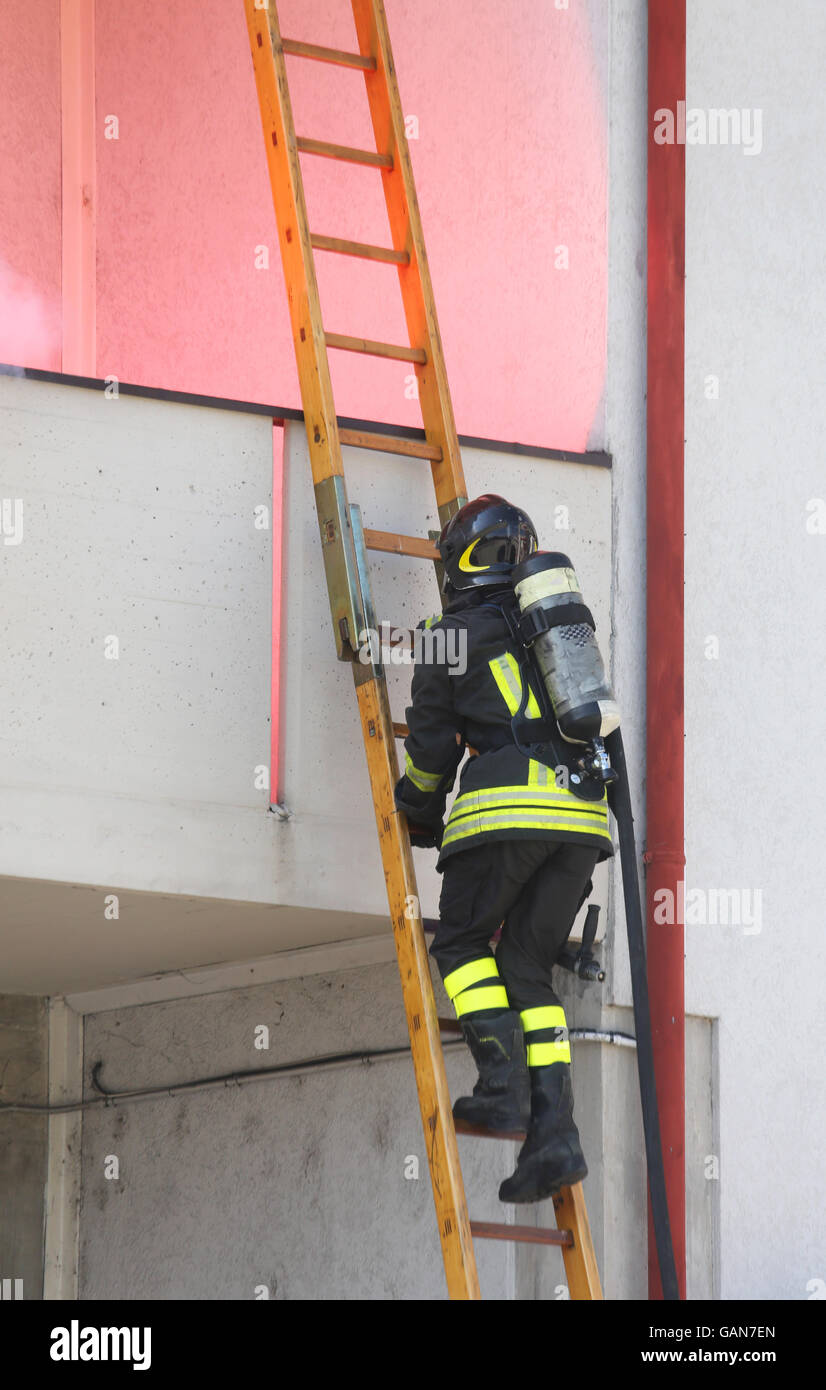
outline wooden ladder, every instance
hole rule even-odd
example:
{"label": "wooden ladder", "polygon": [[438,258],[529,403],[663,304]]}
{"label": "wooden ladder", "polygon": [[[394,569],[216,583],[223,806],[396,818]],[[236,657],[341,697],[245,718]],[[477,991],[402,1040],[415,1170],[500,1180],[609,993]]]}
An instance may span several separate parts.
{"label": "wooden ladder", "polygon": [[[430,463],[441,525],[465,503],[467,496],[383,0],[351,0],[359,52],[347,52],[281,37],[275,0],[244,0],[290,312],[337,655],[352,664],[392,920],[449,1296],[458,1299],[480,1298],[472,1236],[561,1245],[571,1298],[602,1297],[581,1186],[564,1190],[555,1201],[558,1230],[469,1221],[406,820],[395,808],[393,790],[399,775],[394,739],[407,731],[392,722],[385,676],[378,658],[365,664],[358,656],[360,634],[374,626],[366,553],[369,549],[438,560],[433,540],[362,529],[360,510],[347,501],[341,446],[401,454]],[[314,257],[316,250],[393,264],[398,272],[409,342],[400,346],[326,331],[322,318]],[[333,397],[328,352],[331,348],[413,363],[424,427],[424,440],[339,428]],[[381,247],[318,234],[309,227],[299,154],[330,158],[374,167],[381,176],[389,219],[391,247]],[[364,150],[295,135],[285,55],[361,70],[364,76],[376,148]]]}

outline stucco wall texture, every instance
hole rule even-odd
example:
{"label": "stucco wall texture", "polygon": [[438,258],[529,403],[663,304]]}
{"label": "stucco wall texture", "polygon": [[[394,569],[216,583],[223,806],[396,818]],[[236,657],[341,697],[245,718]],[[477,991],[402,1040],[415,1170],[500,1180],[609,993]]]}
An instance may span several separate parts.
{"label": "stucco wall texture", "polygon": [[[822,1296],[826,1271],[826,1221],[822,1157],[826,1138],[826,1017],[822,1004],[823,920],[821,864],[826,785],[801,754],[822,723],[826,615],[826,496],[822,455],[823,361],[826,354],[826,283],[823,272],[822,211],[826,194],[822,131],[826,106],[818,56],[826,50],[826,9],[812,2],[781,10],[767,0],[704,0],[688,8],[688,107],[736,109],[762,136],[750,155],[741,143],[691,145],[687,150],[686,535],[686,883],[694,899],[686,907],[686,1007],[719,1016],[720,1114],[721,1286],[724,1297],[804,1299]],[[733,892],[740,920],[712,921],[713,891]],[[767,1249],[766,1216],[773,1226]]]}
{"label": "stucco wall texture", "polygon": [[[265,1285],[270,1299],[441,1299],[446,1293],[415,1084],[409,1060],[401,1059],[229,1087],[87,1112],[84,1128],[79,1296],[83,1298],[254,1299]],[[170,1084],[238,1069],[247,1071],[356,1049],[405,1047],[407,1031],[395,963],[87,1017],[85,1033],[85,1071],[102,1060],[101,1082],[112,1089]],[[512,1168],[513,1144],[463,1140],[463,1175],[478,1219],[502,1220],[497,1185]],[[485,1297],[504,1298],[512,1291],[514,1251],[500,1242],[479,1243],[479,1267]],[[472,1080],[473,1068],[462,1047],[449,1053],[448,1070],[456,1094]],[[256,1030],[267,1026],[269,1049],[255,1048]],[[561,1282],[561,1255],[549,1252]]]}
{"label": "stucco wall texture", "polygon": [[[604,379],[606,306],[606,123],[594,52],[605,40],[608,13],[574,4],[566,11],[538,0],[503,10],[496,0],[477,0],[471,9],[430,0],[387,0],[388,15],[458,425],[466,434],[583,450],[597,418]],[[139,383],[287,406],[301,404],[242,0],[96,0],[94,199],[97,225],[97,373]],[[60,321],[53,313],[60,283],[60,91],[58,5],[37,17],[44,44],[32,42],[33,7],[9,0],[2,17],[3,52],[12,54],[2,108],[27,157],[3,163],[0,179],[0,258],[9,268],[0,282],[0,360],[51,368],[59,363]],[[334,332],[407,342],[395,267],[317,254],[325,326]],[[387,245],[389,234],[378,172],[306,155],[302,158],[312,230]],[[289,58],[298,133],[342,143],[374,148],[361,74]],[[349,353],[331,354],[339,413],[411,424],[420,423],[407,364],[366,362]],[[348,49],[356,47],[350,6],[340,0],[282,0],[278,7],[285,35]],[[40,333],[23,333],[24,293],[44,299]]]}

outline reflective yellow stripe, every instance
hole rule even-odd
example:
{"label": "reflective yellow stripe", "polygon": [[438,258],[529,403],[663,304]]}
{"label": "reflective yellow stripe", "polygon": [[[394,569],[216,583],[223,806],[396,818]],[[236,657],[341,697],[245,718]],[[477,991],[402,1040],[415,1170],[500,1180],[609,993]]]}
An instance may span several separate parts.
{"label": "reflective yellow stripe", "polygon": [[512,716],[517,712],[521,697],[511,687],[509,680],[510,673],[507,667],[504,656],[489,660],[489,666],[498,688],[504,699],[509,712]]}
{"label": "reflective yellow stripe", "polygon": [[[518,664],[513,654],[507,652],[489,661],[489,667],[511,715],[515,715],[519,710],[522,698],[522,682]],[[541,713],[533,691],[530,691],[525,715],[529,718],[539,718]]]}
{"label": "reflective yellow stripe", "polygon": [[581,820],[604,827],[608,824],[607,810],[597,805],[573,801],[567,802],[540,795],[516,797],[483,798],[458,805],[461,798],[456,799],[448,823],[451,827],[467,818],[513,813],[518,814],[529,814],[534,818],[540,819],[545,815],[552,817],[562,816],[577,821]]}
{"label": "reflective yellow stripe", "polygon": [[568,1041],[560,1042],[527,1044],[527,1063],[529,1067],[549,1065],[558,1062],[571,1063],[570,1048]]}
{"label": "reflective yellow stripe", "polygon": [[498,787],[463,793],[456,797],[451,812],[452,817],[458,817],[466,809],[483,808],[510,805],[517,807],[520,802],[536,806],[566,809],[581,808],[586,814],[599,816],[607,820],[607,800],[605,794],[597,801],[585,801],[564,788],[556,786],[555,782],[547,788],[525,785]]}
{"label": "reflective yellow stripe", "polygon": [[499,810],[482,811],[467,815],[455,821],[452,816],[444,835],[443,847],[462,839],[487,832],[514,829],[544,831],[556,831],[593,836],[612,844],[611,834],[605,818],[586,814],[572,817],[568,809],[555,811],[540,808],[522,812],[517,809],[503,808]]}
{"label": "reflective yellow stripe", "polygon": [[458,1018],[466,1014],[492,1008],[509,1008],[508,997],[504,986],[499,985],[490,987],[472,988],[468,989],[456,996],[452,1001]]}
{"label": "reflective yellow stripe", "polygon": [[443,846],[485,832],[511,829],[568,832],[597,836],[612,845],[608,821],[608,807],[605,792],[597,802],[583,801],[567,789],[558,787],[554,780],[550,786],[529,785],[507,786],[462,793],[454,801],[444,835]]}
{"label": "reflective yellow stripe", "polygon": [[550,785],[556,786],[556,779],[554,770],[539,761],[531,759],[529,763],[529,769],[528,786],[541,786],[546,787]]}
{"label": "reflective yellow stripe", "polygon": [[471,542],[463,553],[459,560],[458,565],[461,571],[472,573],[486,571],[490,569],[491,565],[475,565],[471,563],[470,557],[471,553],[481,537],[477,536]]}
{"label": "reflective yellow stripe", "polygon": [[543,1028],[558,1027],[566,1028],[567,1026],[564,1010],[561,1006],[541,1006],[522,1011],[520,1015],[524,1032],[528,1032]]}
{"label": "reflective yellow stripe", "polygon": [[551,831],[593,836],[609,844],[613,844],[609,830],[587,820],[574,822],[558,817],[545,816],[541,819],[527,815],[489,816],[471,817],[446,831],[442,842],[443,848],[463,839],[488,832],[507,830],[530,830],[542,832]]}
{"label": "reflective yellow stripe", "polygon": [[410,781],[421,791],[428,792],[435,790],[438,786],[444,774],[436,773],[428,773],[417,768],[411,760],[409,754],[405,753],[405,760],[406,774]]}
{"label": "reflective yellow stripe", "polygon": [[499,978],[499,971],[493,955],[488,956],[469,962],[450,973],[444,980],[444,986],[449,998],[453,1000],[457,994],[466,989],[471,985],[484,980]]}

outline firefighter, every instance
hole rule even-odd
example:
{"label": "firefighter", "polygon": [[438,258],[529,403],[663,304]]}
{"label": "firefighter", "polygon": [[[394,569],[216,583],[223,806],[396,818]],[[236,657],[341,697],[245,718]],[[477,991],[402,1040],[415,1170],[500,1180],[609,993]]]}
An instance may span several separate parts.
{"label": "firefighter", "polygon": [[[570,1052],[565,1013],[552,985],[552,968],[591,889],[595,864],[613,854],[604,788],[577,776],[576,747],[565,742],[537,699],[537,678],[514,624],[516,602],[508,574],[538,547],[537,535],[529,516],[497,495],[487,494],[468,503],[443,527],[438,546],[444,570],[444,612],[418,626],[431,634],[429,648],[418,641],[405,746],[405,773],[395,788],[396,806],[406,814],[413,845],[438,848],[442,881],[439,923],[431,949],[480,1075],[471,1095],[455,1101],[453,1116],[489,1131],[527,1129],[514,1174],[503,1182],[498,1193],[504,1203],[536,1202],[585,1177],[587,1169],[573,1115]],[[447,823],[443,825],[446,800],[465,752],[469,753]],[[490,943],[499,926],[503,927],[495,954]]]}

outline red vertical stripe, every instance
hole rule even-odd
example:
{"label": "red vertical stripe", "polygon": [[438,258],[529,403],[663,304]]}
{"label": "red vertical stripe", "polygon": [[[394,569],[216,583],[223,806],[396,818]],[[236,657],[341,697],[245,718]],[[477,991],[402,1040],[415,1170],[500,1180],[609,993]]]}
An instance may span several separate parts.
{"label": "red vertical stripe", "polygon": [[94,0],[60,0],[62,190],[62,371],[72,374],[96,377],[96,169],[95,146],[95,49]]}
{"label": "red vertical stripe", "polygon": [[[655,893],[669,889],[677,918],[678,886],[684,863],[684,416],[685,145],[679,141],[678,105],[686,96],[686,0],[649,0],[648,39],[648,199],[647,222],[648,278],[647,445],[647,880],[647,951],[657,1090],[670,1217],[681,1296],[685,1298],[685,1139],[684,928],[682,922],[659,925],[654,921]],[[662,1298],[649,1211],[649,1297]],[[657,143],[654,132],[667,130],[664,119],[655,115],[667,108],[672,114],[672,143]]]}

